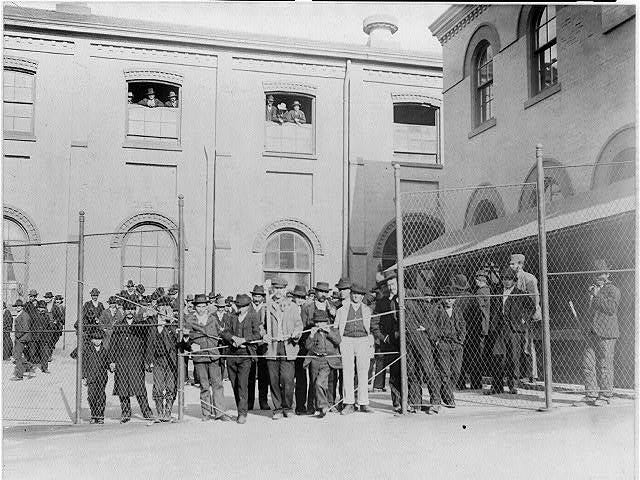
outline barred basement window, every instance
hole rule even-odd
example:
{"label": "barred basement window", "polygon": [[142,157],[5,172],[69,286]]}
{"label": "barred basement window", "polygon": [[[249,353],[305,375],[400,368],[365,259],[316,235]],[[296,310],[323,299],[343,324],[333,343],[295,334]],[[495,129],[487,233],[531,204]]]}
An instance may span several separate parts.
{"label": "barred basement window", "polygon": [[180,142],[181,110],[181,85],[166,83],[143,81],[128,81],[127,86],[127,142],[146,144],[153,143],[169,146],[178,146]]}
{"label": "barred basement window", "polygon": [[394,124],[393,147],[395,153],[426,155],[433,156],[434,160],[437,161],[438,146],[438,125],[439,109],[429,104],[409,103],[394,104],[393,120]]}
{"label": "barred basement window", "polygon": [[277,91],[265,92],[265,152],[282,153],[315,155],[315,97],[305,94]]}

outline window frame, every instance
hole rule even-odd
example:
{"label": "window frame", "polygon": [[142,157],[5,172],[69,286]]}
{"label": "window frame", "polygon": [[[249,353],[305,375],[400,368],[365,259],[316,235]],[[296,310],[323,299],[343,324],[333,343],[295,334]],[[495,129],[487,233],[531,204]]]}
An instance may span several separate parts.
{"label": "window frame", "polygon": [[396,149],[395,141],[392,137],[392,152],[395,157],[418,158],[428,158],[435,157],[433,161],[423,161],[419,162],[428,165],[437,165],[441,164],[441,104],[439,104],[429,97],[424,97],[413,95],[406,96],[404,95],[392,95],[392,108],[391,123],[394,129],[392,136],[395,134],[395,125],[412,125],[410,124],[395,123],[394,119],[396,106],[407,105],[416,105],[434,110],[434,126],[436,134],[436,147],[434,153],[414,152],[410,152]]}
{"label": "window frame", "polygon": [[[264,279],[267,273],[272,273],[277,275],[282,274],[308,274],[310,281],[310,289],[314,283],[315,258],[315,254],[312,242],[301,232],[297,230],[289,228],[285,228],[274,231],[266,238],[264,250],[262,253],[262,275]],[[279,268],[267,268],[266,259],[269,244],[274,237],[289,233],[302,240],[307,247],[309,255],[309,269],[294,269],[290,270]],[[295,246],[294,248],[294,262],[295,260]]]}
{"label": "window frame", "polygon": [[[486,41],[482,41],[477,48],[473,64],[474,68],[473,72],[474,92],[474,127],[477,127],[495,118],[493,111],[492,105],[494,98],[493,77],[494,79],[493,68],[493,48],[490,42]],[[486,103],[489,105],[490,113],[485,119],[483,116],[483,93],[485,89],[489,89],[490,95],[490,100]],[[481,83],[481,71],[483,67],[488,69],[490,64],[491,78],[483,83]],[[487,54],[491,49],[491,59],[481,64],[483,56]]]}
{"label": "window frame", "polygon": [[[146,267],[142,265],[125,265],[127,244],[128,246],[127,238],[133,233],[139,233],[134,231],[141,227],[149,227],[149,230],[163,230],[170,238],[174,247],[173,263],[173,267],[162,267],[162,269],[173,269],[173,278],[171,284],[176,283],[178,274],[178,265],[179,261],[178,256],[178,245],[176,239],[171,230],[159,223],[144,221],[133,225],[125,232],[123,234],[120,247],[120,285],[130,278],[125,275],[125,268],[132,268],[143,269],[145,268],[157,270],[160,268],[156,265],[155,267]],[[150,286],[144,285],[148,288]]]}
{"label": "window frame", "polygon": [[[29,104],[32,105],[31,127],[29,132],[10,130],[5,130],[3,124],[3,138],[12,140],[35,141],[36,99],[37,87],[37,71],[38,63],[37,61],[24,58],[9,56],[4,56],[3,71],[13,71],[31,76],[32,102]],[[8,103],[15,104],[28,104],[25,102],[7,101],[3,94],[3,118],[4,116],[4,105]]]}
{"label": "window frame", "polygon": [[[547,5],[534,8],[531,17],[531,23],[529,29],[530,42],[531,96],[535,96],[540,94],[559,85],[557,45],[557,32],[558,28],[557,21],[557,7],[554,5]],[[549,68],[555,64],[556,74],[555,80],[550,85],[545,85],[543,78],[543,74],[545,70],[543,66],[545,52],[550,51],[554,46],[556,50],[556,57],[555,62],[551,63]],[[538,45],[538,33],[543,27],[547,34],[546,42],[542,45]],[[555,30],[555,35],[551,41],[548,37],[548,27],[552,20],[554,22]],[[548,14],[549,7],[555,8],[555,16],[549,19]]]}
{"label": "window frame", "polygon": [[[263,119],[263,156],[269,156],[299,158],[317,158],[317,126],[316,103],[317,98],[315,92],[308,89],[302,91],[293,89],[289,90],[282,88],[273,88],[269,89],[265,89],[263,98],[261,118]],[[312,145],[311,152],[302,152],[282,151],[269,149],[266,144],[267,134],[267,125],[274,122],[264,119],[264,109],[266,105],[266,100],[269,95],[284,95],[294,97],[303,97],[311,100],[311,121],[306,124],[311,126],[312,138]]]}
{"label": "window frame", "polygon": [[[182,151],[182,135],[183,107],[185,95],[185,89],[183,76],[177,73],[157,70],[124,70],[125,88],[123,99],[125,111],[124,120],[124,135],[123,148],[176,151]],[[129,133],[129,115],[128,92],[130,83],[146,83],[161,84],[178,90],[179,105],[177,109],[177,140],[176,144],[164,141],[169,137],[158,137],[158,139],[132,136]],[[173,108],[171,107],[157,107],[160,108]]]}

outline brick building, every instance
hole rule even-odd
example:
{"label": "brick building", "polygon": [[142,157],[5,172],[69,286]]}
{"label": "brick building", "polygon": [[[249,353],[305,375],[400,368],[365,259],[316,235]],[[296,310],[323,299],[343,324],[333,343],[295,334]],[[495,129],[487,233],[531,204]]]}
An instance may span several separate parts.
{"label": "brick building", "polygon": [[[74,315],[77,249],[74,245],[22,246],[18,244],[73,240],[78,236],[78,210],[86,211],[86,233],[113,232],[86,239],[85,294],[95,285],[106,295],[119,290],[129,278],[149,289],[177,281],[177,195],[185,195],[186,292],[221,291],[226,295],[245,290],[277,273],[307,286],[321,279],[335,282],[343,272],[371,286],[378,264],[391,254],[394,218],[392,161],[403,164],[403,188],[437,188],[441,173],[440,124],[442,69],[440,57],[395,50],[391,38],[397,27],[392,19],[373,15],[362,24],[370,39],[367,45],[355,46],[216,32],[198,28],[95,16],[86,7],[66,4],[53,11],[4,6],[4,96],[3,168],[4,298],[10,301],[32,288],[64,294],[71,319]],[[298,123],[275,121],[265,109],[270,95],[289,111],[297,101],[306,119]],[[148,89],[163,103],[177,98],[176,106],[149,107]]]}

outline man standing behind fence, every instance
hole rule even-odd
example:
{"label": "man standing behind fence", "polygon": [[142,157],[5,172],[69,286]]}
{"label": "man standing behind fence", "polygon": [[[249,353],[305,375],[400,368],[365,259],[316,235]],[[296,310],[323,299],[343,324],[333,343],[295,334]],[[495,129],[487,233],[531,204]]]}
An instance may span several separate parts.
{"label": "man standing behind fence", "polygon": [[587,315],[587,323],[585,327],[586,344],[583,359],[583,370],[585,382],[585,398],[573,404],[577,406],[585,405],[602,406],[609,403],[613,394],[615,345],[619,334],[617,312],[621,296],[620,290],[609,281],[610,272],[605,260],[595,260],[595,278],[593,283],[588,289],[589,295]]}
{"label": "man standing behind fence", "polygon": [[13,317],[10,310],[6,307],[6,302],[3,302],[3,360],[9,360],[13,353],[11,334],[11,332],[13,329]]}
{"label": "man standing behind fence", "polygon": [[136,315],[136,305],[126,300],[123,304],[125,315],[124,319],[114,324],[114,329],[108,354],[110,369],[115,372],[114,390],[113,394],[119,396],[121,407],[121,424],[129,421],[131,417],[131,410],[130,397],[135,396],[145,419],[152,419],[153,414],[148,403],[145,381],[145,371],[144,360],[150,326],[142,325],[142,315]]}
{"label": "man standing behind fence", "polygon": [[17,314],[15,321],[15,334],[14,357],[16,364],[14,375],[9,379],[16,381],[23,380],[24,370],[32,371],[33,365],[26,359],[24,354],[28,349],[31,338],[30,323],[31,321],[29,316],[23,309],[24,305],[22,299],[17,299],[14,304]]}
{"label": "man standing behind fence", "polygon": [[522,254],[512,254],[509,265],[512,270],[516,272],[517,278],[516,286],[520,290],[530,294],[535,304],[535,311],[527,321],[527,326],[525,336],[525,347],[524,352],[528,360],[527,371],[531,382],[536,381],[538,377],[537,368],[537,358],[534,340],[536,326],[541,320],[540,297],[537,278],[531,273],[524,271],[525,256]]}

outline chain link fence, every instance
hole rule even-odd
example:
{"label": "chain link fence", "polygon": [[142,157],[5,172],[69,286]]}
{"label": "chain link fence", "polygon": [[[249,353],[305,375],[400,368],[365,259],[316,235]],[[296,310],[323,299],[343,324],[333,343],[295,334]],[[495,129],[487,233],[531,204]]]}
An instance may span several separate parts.
{"label": "chain link fence", "polygon": [[[536,183],[451,189],[435,191],[398,193],[402,234],[406,346],[409,407],[452,406],[458,402],[536,409],[548,407],[550,403],[572,405],[585,394],[585,382],[597,397],[632,397],[635,386],[634,368],[635,360],[635,190],[631,179],[616,183],[614,188],[598,188],[573,195],[557,190],[557,172],[544,171],[546,249],[540,246]],[[549,357],[545,359],[542,256],[547,262]],[[519,205],[517,213],[505,214],[503,205]],[[607,366],[607,355],[612,357],[612,366]]]}

